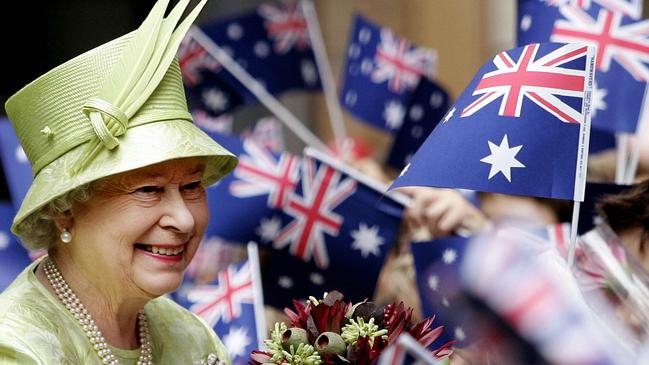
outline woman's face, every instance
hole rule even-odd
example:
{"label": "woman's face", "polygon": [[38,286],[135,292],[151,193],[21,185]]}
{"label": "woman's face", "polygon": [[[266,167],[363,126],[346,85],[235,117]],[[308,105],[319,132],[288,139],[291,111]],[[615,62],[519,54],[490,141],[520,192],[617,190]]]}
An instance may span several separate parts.
{"label": "woman's face", "polygon": [[175,290],[182,281],[184,271],[195,254],[209,219],[206,193],[201,183],[205,166],[201,158],[188,158],[170,161],[109,177],[97,183],[91,200],[73,205],[71,231],[73,239],[66,254],[70,257],[72,265],[95,284],[128,296],[153,298]]}

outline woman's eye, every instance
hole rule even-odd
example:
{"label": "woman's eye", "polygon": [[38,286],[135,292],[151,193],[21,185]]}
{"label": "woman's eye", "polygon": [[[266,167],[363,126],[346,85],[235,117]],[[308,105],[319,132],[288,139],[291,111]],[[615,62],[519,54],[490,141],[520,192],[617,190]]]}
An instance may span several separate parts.
{"label": "woman's eye", "polygon": [[183,190],[190,191],[197,190],[202,188],[202,183],[201,181],[197,181],[183,186]]}
{"label": "woman's eye", "polygon": [[136,192],[148,194],[156,193],[160,191],[162,189],[156,186],[144,186],[137,189]]}

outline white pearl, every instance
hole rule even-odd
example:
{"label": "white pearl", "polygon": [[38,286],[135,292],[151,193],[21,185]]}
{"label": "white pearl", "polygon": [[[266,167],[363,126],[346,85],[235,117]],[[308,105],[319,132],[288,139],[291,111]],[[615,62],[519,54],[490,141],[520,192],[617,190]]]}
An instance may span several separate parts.
{"label": "white pearl", "polygon": [[[44,263],[44,271],[55,292],[63,304],[78,321],[89,339],[102,362],[107,365],[121,365],[110,349],[96,324],[84,306],[73,291],[69,287],[58,270],[54,262],[48,258]],[[146,315],[142,310],[138,314],[138,322],[141,347],[140,354],[137,364],[144,365],[153,365],[151,352],[152,353]]]}

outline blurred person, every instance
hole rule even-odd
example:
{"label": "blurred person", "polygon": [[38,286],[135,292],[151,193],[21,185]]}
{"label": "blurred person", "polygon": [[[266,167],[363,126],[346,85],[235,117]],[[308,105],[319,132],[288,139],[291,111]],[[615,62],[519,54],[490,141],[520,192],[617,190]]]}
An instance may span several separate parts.
{"label": "blurred person", "polygon": [[619,194],[605,196],[597,203],[596,208],[601,217],[613,230],[620,238],[626,247],[638,260],[647,271],[649,270],[649,180],[645,180],[635,186]]}
{"label": "blurred person", "polygon": [[187,109],[179,66],[175,56],[179,41],[205,2],[201,3],[175,28],[188,2],[182,2],[164,18],[167,2],[160,0],[138,30],[89,51],[55,68],[18,91],[6,102],[6,110],[35,175],[31,186],[14,220],[12,229],[27,249],[46,249],[48,254],[29,265],[0,296],[0,364],[229,364],[227,351],[206,322],[163,296],[178,288],[203,236],[210,217],[205,189],[236,167],[237,159],[194,125]]}

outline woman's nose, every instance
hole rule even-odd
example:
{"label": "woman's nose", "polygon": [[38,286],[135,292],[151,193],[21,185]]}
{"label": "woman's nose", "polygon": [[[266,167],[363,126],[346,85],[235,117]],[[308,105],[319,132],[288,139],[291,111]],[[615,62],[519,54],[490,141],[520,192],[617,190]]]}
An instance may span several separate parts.
{"label": "woman's nose", "polygon": [[160,220],[160,225],[164,228],[171,229],[180,233],[191,233],[194,229],[195,222],[194,217],[180,191],[176,189],[170,189],[165,192],[164,200],[165,208],[164,214]]}

